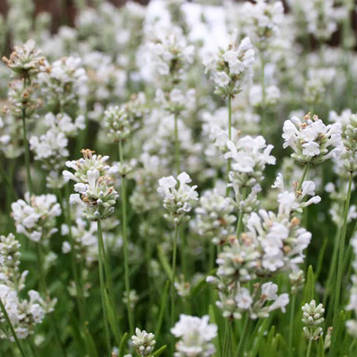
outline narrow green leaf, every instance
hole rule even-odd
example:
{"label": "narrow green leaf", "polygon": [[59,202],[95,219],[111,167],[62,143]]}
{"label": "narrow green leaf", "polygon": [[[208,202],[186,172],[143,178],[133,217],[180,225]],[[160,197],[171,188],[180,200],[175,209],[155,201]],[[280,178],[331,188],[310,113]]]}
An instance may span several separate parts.
{"label": "narrow green leaf", "polygon": [[307,278],[304,291],[304,302],[308,302],[314,299],[315,293],[315,278],[312,266],[310,265],[308,269]]}
{"label": "narrow green leaf", "polygon": [[168,294],[170,283],[170,281],[166,281],[166,282],[163,293],[161,297],[160,308],[159,315],[157,323],[155,330],[155,335],[158,336],[159,336],[160,330],[162,325],[165,309],[166,309]]}
{"label": "narrow green leaf", "polygon": [[122,357],[124,354],[124,346],[128,337],[128,333],[126,332],[125,332],[122,337],[120,341],[119,350],[119,357]]}
{"label": "narrow green leaf", "polygon": [[152,357],[155,357],[160,355],[166,350],[167,346],[165,345],[161,347],[152,354]]}
{"label": "narrow green leaf", "polygon": [[169,263],[164,252],[163,251],[161,246],[158,246],[158,257],[161,264],[168,277],[171,282],[172,280],[173,274]]}
{"label": "narrow green leaf", "polygon": [[115,340],[116,344],[119,346],[121,340],[119,336],[120,336],[119,330],[117,325],[116,323],[116,319],[114,315],[116,313],[113,308],[106,290],[104,290],[104,295],[105,303],[108,319],[109,324],[112,330]]}

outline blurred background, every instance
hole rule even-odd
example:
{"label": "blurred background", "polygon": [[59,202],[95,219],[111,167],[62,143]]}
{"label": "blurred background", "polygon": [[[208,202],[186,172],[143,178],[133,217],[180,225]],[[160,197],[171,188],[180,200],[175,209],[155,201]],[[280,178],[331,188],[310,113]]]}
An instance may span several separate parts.
{"label": "blurred background", "polygon": [[[36,8],[36,13],[43,12],[51,12],[53,20],[52,25],[54,31],[58,26],[66,24],[72,26],[76,11],[76,0],[34,0],[33,2]],[[8,4],[9,0],[0,0],[0,13],[6,16],[8,8]],[[110,0],[108,1],[118,6],[122,5],[128,0]],[[143,4],[147,4],[150,0],[133,0],[136,2]],[[90,4],[94,4],[96,0],[89,1],[85,1]]]}
{"label": "blurred background", "polygon": [[[76,13],[77,3],[93,5],[100,2],[103,0],[33,0],[35,7],[35,13],[48,12],[52,15],[51,29],[54,31],[61,25],[66,25],[73,26]],[[16,2],[16,0],[0,0],[0,13],[5,19],[8,9],[8,4],[12,2]],[[118,6],[122,5],[129,1],[136,2],[142,4],[148,4],[151,0],[106,0]],[[351,14],[351,21],[357,37],[357,0],[354,0],[355,4],[354,10]],[[187,2],[197,2],[205,4],[221,4],[225,0],[187,0]],[[332,45],[338,45],[340,42],[340,31],[337,31],[332,37],[328,44]],[[290,10],[288,6],[289,0],[282,0],[283,3],[287,12]],[[232,0],[237,2],[248,1],[254,1],[252,0]],[[344,0],[335,0],[336,4]],[[309,0],[299,0],[302,1],[311,1]]]}

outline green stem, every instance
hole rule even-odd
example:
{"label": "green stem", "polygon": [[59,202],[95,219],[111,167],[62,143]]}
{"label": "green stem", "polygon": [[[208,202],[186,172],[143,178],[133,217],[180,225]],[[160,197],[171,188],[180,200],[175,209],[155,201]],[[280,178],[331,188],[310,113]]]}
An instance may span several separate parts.
{"label": "green stem", "polygon": [[104,268],[104,282],[106,288],[104,298],[105,296],[105,302],[107,311],[107,317],[116,341],[117,345],[121,344],[120,343],[118,314],[116,310],[115,303],[115,297],[114,292],[112,275],[110,267],[110,258],[106,251],[103,238],[101,222],[100,222],[98,229],[98,234],[100,238],[100,243],[102,251],[102,260]]}
{"label": "green stem", "polygon": [[240,233],[241,234],[243,226],[242,221],[243,217],[243,213],[242,210],[239,210],[238,220],[237,222],[236,235],[238,239],[239,237]]}
{"label": "green stem", "polygon": [[236,357],[239,357],[244,355],[244,350],[245,342],[247,334],[249,322],[249,315],[247,314],[245,319],[242,331],[239,342],[237,350]]}
{"label": "green stem", "polygon": [[0,307],[5,319],[8,324],[10,328],[11,333],[20,352],[22,356],[22,357],[26,357],[19,340],[17,336],[14,328],[8,315],[4,305],[0,297]]}
{"label": "green stem", "polygon": [[[40,291],[45,295],[46,299],[49,299],[49,295],[47,286],[46,281],[46,277],[44,269],[43,270],[44,264],[44,258],[41,243],[37,243],[36,246],[37,250],[36,250],[38,262],[39,272],[39,281]],[[60,335],[60,331],[58,328],[57,323],[53,316],[53,314],[52,313],[49,317],[52,327],[54,331],[57,342],[59,346],[62,351],[63,356],[67,356],[67,354],[64,346],[61,340]]]}
{"label": "green stem", "polygon": [[97,221],[98,244],[98,251],[99,271],[100,289],[101,295],[101,299],[104,321],[104,325],[106,345],[108,354],[110,353],[111,349],[110,337],[109,330],[109,325],[106,306],[106,289],[104,277],[104,250],[103,238],[102,237],[101,222],[99,218]]}
{"label": "green stem", "polygon": [[[86,320],[86,302],[84,297],[82,277],[82,274],[78,273],[76,259],[76,255],[75,244],[73,239],[72,230],[71,217],[69,196],[66,201],[66,210],[62,211],[64,212],[65,219],[69,232],[68,236],[71,247],[71,265],[72,273],[74,278],[76,290],[76,302],[77,308],[79,312],[79,316],[81,324],[84,330],[84,337],[87,351],[90,356],[97,356],[97,351],[93,346],[95,345],[92,337],[87,326],[88,324]],[[59,197],[63,196],[62,195],[59,189]],[[67,184],[66,190],[68,186]]]}
{"label": "green stem", "polygon": [[343,275],[344,259],[345,251],[344,253],[345,247],[345,243],[347,228],[347,221],[350,203],[352,187],[352,172],[349,176],[348,188],[345,205],[344,209],[343,226],[342,224],[341,234],[339,238],[339,253],[337,271],[336,287],[335,291],[334,312],[334,320],[335,322],[338,316],[338,312],[340,301],[341,290],[342,288],[341,284]]}
{"label": "green stem", "polygon": [[31,196],[33,192],[32,187],[32,182],[30,166],[30,157],[29,146],[27,138],[26,114],[26,109],[24,107],[22,110],[22,118],[23,138],[25,150],[25,163],[27,176],[27,180],[28,190]]}
{"label": "green stem", "polygon": [[[227,103],[228,109],[228,139],[231,140],[232,138],[232,106],[231,102],[232,100],[232,96],[230,95],[228,95],[228,99]],[[229,181],[229,173],[231,170],[231,159],[228,159],[227,164],[227,185]],[[226,191],[226,196],[228,196],[230,191],[230,187],[227,186]]]}
{"label": "green stem", "polygon": [[[124,176],[122,176],[121,187],[121,199],[122,221],[122,227],[123,249],[124,260],[125,290],[127,295],[128,301],[127,305],[130,334],[132,335],[134,331],[134,321],[133,312],[131,308],[129,299],[130,293],[129,265],[128,258],[128,247],[127,224],[127,201],[126,184],[126,180]],[[122,164],[124,163],[124,157],[122,141],[119,141],[119,157]]]}
{"label": "green stem", "polygon": [[262,102],[261,109],[262,113],[261,117],[261,121],[263,124],[263,126],[266,125],[265,123],[266,109],[266,95],[265,76],[265,60],[263,51],[261,51],[260,59],[261,67],[260,79],[262,88]]}
{"label": "green stem", "polygon": [[290,308],[289,324],[289,328],[288,343],[290,355],[293,356],[293,341],[294,323],[295,312],[296,300],[296,294],[293,294],[292,296],[292,300]]}
{"label": "green stem", "polygon": [[326,291],[325,289],[323,304],[326,305],[327,300],[331,293],[333,289],[334,284],[333,281],[335,275],[338,253],[338,248],[339,244],[338,239],[340,235],[341,227],[339,226],[336,232],[334,239],[334,243],[332,259],[329,269],[327,281],[326,286]]}
{"label": "green stem", "polygon": [[232,97],[230,94],[228,97],[228,139],[231,140],[232,138],[232,104],[231,106]]}
{"label": "green stem", "polygon": [[177,246],[178,235],[179,229],[179,225],[175,223],[174,238],[173,243],[172,264],[172,271],[171,292],[171,325],[172,327],[175,321],[175,286],[176,270],[176,266]]}
{"label": "green stem", "polygon": [[310,166],[309,163],[307,163],[304,168],[304,170],[301,178],[299,182],[297,187],[297,191],[299,191],[300,190],[305,179],[306,178],[309,171]]}
{"label": "green stem", "polygon": [[180,171],[180,145],[178,133],[178,118],[176,113],[174,116],[174,137],[175,143],[174,141],[175,151],[175,165],[176,173],[177,175]]}
{"label": "green stem", "polygon": [[310,338],[308,345],[306,356],[306,357],[310,357],[311,351],[312,341]]}
{"label": "green stem", "polygon": [[[242,233],[243,227],[243,217],[244,213],[242,209],[240,209],[238,215],[237,225],[236,230],[236,235],[238,239],[241,233]],[[242,191],[242,196],[241,201],[244,201],[246,197],[246,188],[243,188]]]}
{"label": "green stem", "polygon": [[211,241],[207,244],[209,244],[209,267],[208,272],[209,272],[213,269],[215,265],[216,247]]}
{"label": "green stem", "polygon": [[222,352],[223,356],[231,356],[232,354],[232,322],[225,319],[225,330],[224,335],[223,350]]}
{"label": "green stem", "polygon": [[180,244],[181,242],[180,251],[180,255],[182,270],[184,278],[187,279],[188,277],[188,267],[187,258],[186,260],[187,254],[186,249],[187,243],[185,234],[183,234],[183,230],[181,226],[180,229],[179,234],[181,238]]}

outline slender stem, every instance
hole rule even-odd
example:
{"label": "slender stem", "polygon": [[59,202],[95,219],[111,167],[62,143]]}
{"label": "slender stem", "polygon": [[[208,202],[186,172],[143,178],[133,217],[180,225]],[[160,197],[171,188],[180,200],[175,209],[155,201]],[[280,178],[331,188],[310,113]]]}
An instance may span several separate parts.
{"label": "slender stem", "polygon": [[[232,138],[232,105],[231,100],[232,102],[232,96],[230,95],[228,95],[228,99],[227,103],[228,109],[228,139],[231,140]],[[229,181],[229,173],[231,170],[231,159],[228,159],[227,164],[227,185]],[[227,186],[226,191],[226,195],[228,196],[230,191],[230,187]]]}
{"label": "slender stem", "polygon": [[101,225],[101,221],[99,218],[97,221],[98,244],[98,251],[99,271],[100,289],[101,295],[101,299],[104,321],[105,336],[107,351],[109,355],[111,348],[109,329],[109,325],[106,306],[106,300],[105,296],[106,294],[106,290],[104,278],[104,270],[103,266],[104,254],[104,247],[102,235]]}
{"label": "slender stem", "polygon": [[22,357],[26,357],[19,340],[17,336],[14,328],[8,315],[4,305],[0,297],[0,307],[5,319],[8,324],[10,328],[11,333],[20,352],[22,356]]}
{"label": "slender stem", "polygon": [[224,338],[222,355],[225,356],[231,356],[232,354],[232,347],[231,343],[232,339],[232,322],[225,319],[225,323]]}
{"label": "slender stem", "polygon": [[294,323],[295,312],[296,302],[296,294],[293,294],[292,296],[292,300],[290,308],[289,324],[289,328],[288,343],[290,355],[293,356],[293,341]]}
{"label": "slender stem", "polygon": [[249,321],[249,317],[247,313],[245,320],[239,342],[237,350],[236,357],[238,357],[243,356],[244,352],[244,347],[247,334]]}
{"label": "slender stem", "polygon": [[[242,209],[240,209],[238,215],[237,225],[236,230],[236,235],[238,239],[243,229],[243,217],[244,213]],[[242,197],[241,199],[243,202],[246,197],[246,188],[243,188],[242,191]]]}
{"label": "slender stem", "polygon": [[[37,250],[36,250],[38,262],[39,272],[39,281],[40,291],[45,295],[47,299],[49,299],[49,295],[47,286],[46,281],[46,277],[44,269],[43,270],[44,264],[44,258],[41,243],[37,243],[36,246]],[[61,340],[60,336],[60,332],[58,328],[57,323],[53,316],[53,314],[52,313],[49,317],[53,330],[54,330],[56,339],[59,346],[62,351],[63,356],[67,355],[65,348]]]}
{"label": "slender stem", "polygon": [[[84,330],[85,341],[86,347],[88,354],[93,356],[97,356],[97,351],[92,349],[90,345],[94,345],[93,339],[90,333],[87,325],[86,316],[86,302],[84,298],[83,285],[82,278],[82,274],[78,273],[76,259],[76,255],[75,244],[73,238],[72,231],[71,216],[69,198],[66,201],[66,209],[64,210],[65,220],[69,231],[68,235],[71,247],[71,265],[72,273],[74,278],[76,290],[76,304],[79,312],[79,316],[81,324]],[[59,197],[61,197],[60,190],[59,192]],[[66,190],[68,186],[67,184]]]}
{"label": "slender stem", "polygon": [[110,267],[110,259],[106,251],[103,238],[101,222],[100,223],[98,233],[100,237],[100,243],[102,251],[102,259],[104,270],[104,280],[106,289],[105,292],[105,296],[106,300],[105,300],[107,308],[107,313],[108,321],[111,322],[112,331],[114,335],[117,344],[120,345],[120,339],[118,327],[119,327],[119,323],[115,306],[115,301],[113,283],[112,275]]}
{"label": "slender stem", "polygon": [[175,150],[175,165],[176,173],[177,175],[180,171],[180,164],[181,166],[180,159],[180,145],[178,133],[178,118],[176,113],[174,116],[174,136],[175,144],[174,142]]}
{"label": "slender stem", "polygon": [[215,262],[216,250],[216,246],[211,242],[209,242],[209,267],[208,272],[209,272],[214,268]]}
{"label": "slender stem", "polygon": [[297,191],[299,191],[301,188],[303,183],[306,178],[309,171],[310,166],[309,163],[307,163],[304,168],[304,170],[301,178],[299,182],[297,187]]}
{"label": "slender stem", "polygon": [[44,262],[42,250],[39,242],[36,246],[37,250],[36,250],[38,262],[39,264],[39,281],[40,289],[42,292],[42,293],[46,295],[46,298],[48,296],[46,283],[45,280],[45,273],[43,269],[43,266]]}
{"label": "slender stem", "polygon": [[266,94],[265,75],[265,60],[263,51],[261,51],[260,59],[261,67],[260,79],[261,83],[262,91],[262,102],[261,109],[262,113],[261,118],[261,122],[263,123],[263,127],[265,125],[266,109]]}
{"label": "slender stem", "polygon": [[242,230],[243,226],[242,221],[243,217],[243,213],[241,209],[239,212],[239,213],[237,225],[236,234],[237,238],[239,238],[239,236]]}
{"label": "slender stem", "polygon": [[173,326],[175,319],[175,288],[176,268],[176,264],[177,248],[177,244],[179,229],[179,225],[175,223],[174,238],[173,243],[172,264],[172,271],[171,292],[171,326]]}
{"label": "slender stem", "polygon": [[189,278],[188,277],[188,265],[186,257],[187,257],[186,246],[187,246],[187,242],[185,234],[183,234],[183,230],[182,227],[180,227],[179,234],[181,238],[180,245],[180,255],[182,270],[185,279]]}
{"label": "slender stem", "polygon": [[306,356],[306,357],[310,357],[311,351],[312,341],[310,338],[308,345]]}
{"label": "slender stem", "polygon": [[228,97],[228,130],[228,139],[231,140],[232,138],[232,107],[231,100],[232,102],[232,97],[230,94]]}
{"label": "slender stem", "polygon": [[[126,180],[124,176],[122,176],[121,187],[121,199],[122,221],[122,231],[123,245],[124,265],[125,285],[125,289],[127,296],[128,301],[127,305],[130,334],[132,335],[134,331],[134,319],[133,312],[131,308],[129,299],[130,293],[129,265],[128,256],[128,246],[127,223],[127,201],[126,184]],[[119,157],[122,164],[124,163],[124,157],[122,141],[119,141]]]}
{"label": "slender stem", "polygon": [[176,173],[177,175],[180,171],[181,162],[180,153],[180,143],[178,135],[178,118],[176,113],[174,118],[175,122],[175,129],[174,127],[175,133],[175,165]]}
{"label": "slender stem", "polygon": [[32,182],[30,166],[30,157],[29,146],[27,138],[27,134],[26,115],[26,110],[24,107],[22,110],[22,118],[23,138],[25,150],[25,163],[27,176],[27,180],[28,190],[31,196],[33,192],[32,186]]}
{"label": "slender stem", "polygon": [[324,297],[323,304],[326,305],[327,299],[331,293],[333,286],[334,286],[333,281],[335,275],[338,253],[338,248],[339,244],[338,239],[340,235],[341,228],[342,227],[338,226],[336,233],[334,237],[334,242],[333,253],[331,263],[329,269],[328,275]]}
{"label": "slender stem", "polygon": [[335,291],[334,312],[334,322],[337,318],[340,301],[340,298],[342,286],[341,286],[343,271],[344,263],[345,247],[345,243],[347,228],[347,221],[350,203],[352,187],[352,173],[350,173],[349,178],[348,187],[345,205],[344,212],[343,223],[341,231],[341,234],[339,238],[339,253],[337,271],[336,287]]}

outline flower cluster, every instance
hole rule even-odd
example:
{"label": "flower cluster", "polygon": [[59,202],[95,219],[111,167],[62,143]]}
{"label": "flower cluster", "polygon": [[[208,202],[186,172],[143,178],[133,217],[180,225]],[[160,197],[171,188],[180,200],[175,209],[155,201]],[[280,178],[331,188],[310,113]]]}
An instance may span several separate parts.
{"label": "flower cluster", "polygon": [[[241,319],[243,313],[248,312],[250,319],[264,318],[268,317],[271,312],[277,309],[281,309],[282,312],[285,312],[285,308],[289,301],[289,297],[287,293],[277,295],[278,285],[271,282],[269,282],[262,284],[257,283],[254,285],[252,293],[246,288],[239,285],[232,285],[224,288],[221,282],[217,281],[218,285],[222,285],[219,294],[219,301],[217,301],[217,305],[222,311],[224,317],[232,319]],[[211,282],[215,282],[213,279]]]}
{"label": "flower cluster", "polygon": [[176,224],[180,223],[183,218],[191,211],[193,202],[198,200],[198,194],[196,191],[197,185],[192,186],[188,185],[191,181],[191,179],[187,173],[183,172],[177,176],[177,179],[172,176],[160,178],[159,183],[158,192],[163,199],[163,203],[164,207],[167,211],[164,217],[168,220]]}
{"label": "flower cluster", "polygon": [[181,357],[198,356],[207,357],[212,356],[215,352],[215,348],[211,341],[217,336],[217,326],[214,324],[209,324],[209,316],[203,316],[202,318],[186,315],[180,315],[180,319],[171,330],[171,332],[175,337],[180,338],[179,342],[176,345],[176,351],[174,355],[176,357]]}
{"label": "flower cluster", "polygon": [[212,243],[222,245],[228,238],[228,237],[234,233],[233,224],[236,220],[236,217],[232,214],[235,208],[233,200],[229,197],[225,197],[219,194],[217,190],[208,190],[200,197],[199,204],[195,211],[196,218],[193,222],[192,226],[198,233],[200,235],[206,238],[212,239]]}
{"label": "flower cluster", "polygon": [[[29,299],[20,299],[16,291],[4,284],[0,284],[0,298],[3,304],[18,338],[23,339],[34,333],[34,328],[43,321],[48,308],[47,305],[40,296],[37,291],[31,290],[28,293]],[[2,329],[0,333],[0,338],[14,340],[9,331],[4,333]],[[0,321],[4,323],[5,327],[5,318],[0,311]]]}
{"label": "flower cluster", "polygon": [[[34,333],[35,326],[42,322],[46,313],[50,312],[53,308],[55,301],[51,302],[46,302],[42,299],[37,291],[31,289],[28,293],[29,299],[20,298],[20,293],[25,287],[25,281],[28,271],[20,272],[19,268],[20,262],[20,245],[12,233],[7,236],[0,235],[0,300],[4,307],[18,338],[23,339]],[[0,338],[14,340],[6,323],[5,317],[2,310],[0,310],[0,321],[2,324],[2,328],[0,332]]]}
{"label": "flower cluster", "polygon": [[[241,317],[240,307],[234,303],[237,292],[242,290],[246,296],[256,296],[255,289],[252,293],[242,285],[257,279],[270,278],[280,271],[297,271],[298,267],[304,260],[304,251],[309,245],[311,238],[311,233],[304,228],[300,226],[300,219],[296,216],[304,207],[320,201],[320,197],[315,195],[315,184],[310,181],[305,181],[302,185],[301,191],[294,192],[284,191],[282,176],[279,175],[274,186],[282,191],[278,195],[279,208],[277,213],[260,209],[258,213],[252,212],[246,220],[247,230],[238,237],[232,236],[219,254],[217,260],[218,267],[216,277],[209,277],[208,281],[213,283],[218,287],[220,294],[220,299],[216,304],[224,311],[229,311],[229,316],[239,318]],[[262,310],[262,314],[266,313],[263,307],[258,304]],[[252,318],[257,315],[251,314]],[[313,196],[307,200],[308,196]]]}
{"label": "flower cluster", "polygon": [[59,175],[59,171],[64,167],[65,159],[69,154],[68,149],[68,138],[76,135],[79,130],[84,129],[84,116],[78,116],[74,121],[66,114],[60,114],[47,113],[44,118],[47,126],[45,133],[39,136],[32,136],[29,141],[31,150],[35,153],[34,158],[42,163],[42,168],[50,172],[46,179],[49,187],[62,187],[63,181]]}
{"label": "flower cluster", "polygon": [[20,243],[16,239],[14,235],[10,233],[8,236],[2,235],[0,237],[0,263],[1,267],[0,282],[8,285],[12,287],[22,289],[24,286],[24,280],[27,273],[25,272],[21,275],[19,271],[20,261]]}
{"label": "flower cluster", "polygon": [[165,87],[172,88],[172,86],[176,85],[181,81],[186,68],[193,60],[194,47],[188,44],[181,28],[175,26],[168,28],[159,26],[149,31],[153,34],[148,44],[148,48],[150,59],[150,63],[153,71],[159,79],[163,79]]}
{"label": "flower cluster", "polygon": [[260,50],[264,50],[272,39],[276,37],[280,30],[280,26],[283,20],[284,8],[281,1],[268,2],[267,0],[258,0],[254,3],[246,1],[243,5],[241,11],[245,14],[242,25],[242,30],[246,33],[248,33],[254,43]]}
{"label": "flower cluster", "polygon": [[16,46],[11,54],[9,59],[5,57],[2,58],[3,62],[14,72],[21,78],[27,79],[31,79],[35,75],[40,72],[45,70],[46,66],[46,61],[40,50],[36,46],[35,42],[32,40],[30,40],[22,46]]}
{"label": "flower cluster", "polygon": [[46,96],[48,101],[54,106],[59,108],[61,112],[70,105],[82,105],[81,101],[87,92],[87,83],[88,79],[87,74],[82,64],[82,60],[78,57],[64,57],[51,64],[47,72],[40,73],[39,78],[39,84],[41,87],[42,94]]}
{"label": "flower cluster", "polygon": [[56,224],[56,217],[61,216],[61,209],[59,204],[55,195],[51,194],[47,194],[35,196],[36,195],[31,196],[28,192],[25,195],[25,199],[20,199],[11,204],[12,212],[12,216],[15,222],[16,230],[19,233],[23,234],[32,241],[44,243],[57,231]]}
{"label": "flower cluster", "polygon": [[150,333],[148,333],[144,330],[140,330],[139,328],[136,328],[135,333],[136,334],[131,337],[132,344],[133,344],[138,355],[143,357],[146,356],[150,356],[154,349],[156,343],[154,334]]}
{"label": "flower cluster", "polygon": [[228,140],[226,144],[228,150],[225,154],[224,157],[231,160],[231,170],[229,174],[230,185],[232,186],[236,196],[236,201],[239,202],[240,209],[247,210],[251,209],[254,205],[256,201],[256,195],[260,190],[260,184],[264,177],[263,172],[267,164],[274,165],[276,160],[275,157],[270,154],[273,148],[273,145],[267,145],[265,139],[261,136],[253,137],[249,136],[245,136],[238,139],[236,143]]}
{"label": "flower cluster", "polygon": [[318,340],[322,336],[323,332],[321,325],[324,321],[324,317],[323,317],[325,310],[321,303],[317,305],[315,300],[311,300],[310,302],[303,305],[302,308],[303,315],[302,317],[302,321],[304,325],[303,329],[305,337],[310,340]]}
{"label": "flower cluster", "polygon": [[144,93],[140,93],[131,97],[130,101],[120,107],[116,106],[114,107],[110,107],[105,111],[104,116],[104,126],[108,136],[112,141],[120,141],[125,139],[132,133],[139,128],[142,120],[146,112],[145,103],[146,105],[146,99]]}
{"label": "flower cluster", "polygon": [[216,86],[216,93],[222,96],[233,96],[237,94],[241,91],[243,83],[248,77],[255,59],[255,53],[249,38],[247,37],[242,40],[238,46],[232,43],[225,50],[221,49],[216,56],[208,56],[205,61],[206,71],[210,71]]}
{"label": "flower cluster", "polygon": [[357,173],[357,114],[353,114],[350,109],[345,110],[339,115],[335,112],[330,112],[330,120],[340,126],[341,130],[341,135],[337,145],[337,151],[335,159],[334,157],[335,168],[338,175],[343,176],[347,176],[351,173],[354,177]]}
{"label": "flower cluster", "polygon": [[113,213],[115,204],[118,197],[119,196],[113,185],[111,176],[110,175],[110,166],[105,163],[110,158],[107,156],[96,155],[93,151],[86,149],[87,150],[82,150],[83,158],[75,161],[67,161],[66,166],[74,170],[74,174],[66,170],[62,173],[66,181],[72,180],[75,181],[74,189],[78,194],[72,195],[72,200],[79,200],[85,204],[86,210],[85,214],[90,219],[104,218],[111,215]]}
{"label": "flower cluster", "polygon": [[317,164],[322,162],[331,157],[336,149],[340,135],[340,127],[338,124],[326,125],[315,115],[311,116],[309,112],[302,120],[295,116],[284,122],[283,131],[284,148],[289,147],[294,151],[291,157],[300,162]]}

